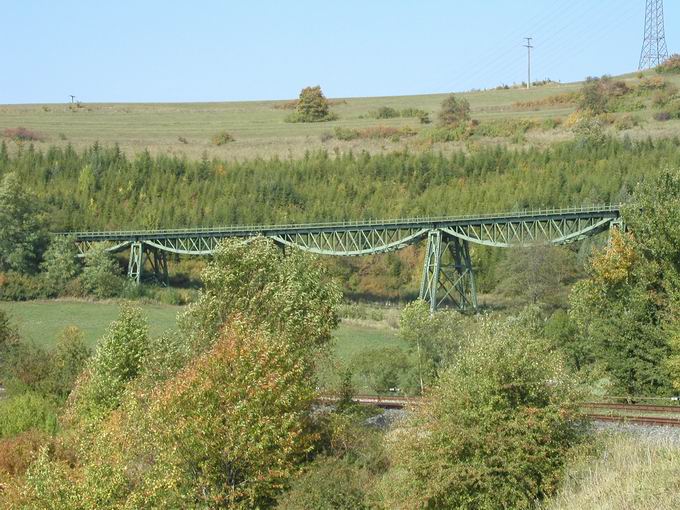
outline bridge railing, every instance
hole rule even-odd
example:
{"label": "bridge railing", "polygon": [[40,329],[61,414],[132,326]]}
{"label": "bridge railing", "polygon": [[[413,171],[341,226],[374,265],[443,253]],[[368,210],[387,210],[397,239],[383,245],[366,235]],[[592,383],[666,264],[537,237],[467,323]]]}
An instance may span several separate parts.
{"label": "bridge railing", "polygon": [[404,226],[411,224],[456,222],[519,218],[537,216],[554,216],[581,213],[605,213],[618,212],[621,208],[622,204],[606,204],[599,205],[563,208],[544,208],[488,214],[471,214],[456,216],[426,217],[415,217],[395,219],[371,219],[313,223],[265,224],[222,226],[148,230],[89,231],[67,232],[59,232],[52,235],[69,235],[79,237],[97,237],[104,238],[114,236],[142,236],[151,234],[155,236],[185,234],[189,236],[193,234],[257,232],[275,230],[285,230],[345,227],[375,227],[395,225]]}

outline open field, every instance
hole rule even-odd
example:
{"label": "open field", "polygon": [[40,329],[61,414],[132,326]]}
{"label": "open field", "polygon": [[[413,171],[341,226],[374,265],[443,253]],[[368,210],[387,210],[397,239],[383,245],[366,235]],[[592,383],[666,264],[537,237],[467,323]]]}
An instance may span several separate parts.
{"label": "open field", "polygon": [[[88,344],[94,346],[99,338],[104,334],[109,324],[118,317],[120,304],[112,302],[54,301],[35,301],[31,302],[0,302],[0,309],[9,313],[12,322],[17,325],[23,337],[45,348],[50,348],[61,330],[68,326],[75,325],[83,331]],[[395,331],[377,323],[373,326],[344,321],[335,332],[337,358],[344,360],[348,360],[361,351],[388,346],[407,347],[397,336]],[[148,317],[151,334],[156,335],[175,328],[177,315],[184,307],[155,304],[146,304],[141,306]]]}
{"label": "open field", "polygon": [[[342,141],[329,137],[336,127],[362,129],[377,126],[423,128],[416,118],[370,119],[369,113],[385,105],[396,109],[415,108],[429,112],[431,119],[435,120],[444,94],[413,96],[337,99],[332,109],[339,117],[338,121],[306,124],[284,122],[290,111],[282,107],[287,101],[154,104],[84,104],[79,108],[64,104],[0,105],[0,131],[21,126],[41,134],[45,139],[35,145],[39,147],[71,144],[77,148],[87,147],[98,141],[104,144],[118,143],[128,154],[148,149],[151,153],[183,154],[196,159],[206,152],[209,157],[240,160],[256,157],[299,157],[311,149],[368,151],[374,153],[399,149],[448,151],[461,146],[460,142],[429,144],[415,136],[395,141],[370,139]],[[574,105],[543,106],[529,110],[513,107],[516,102],[536,101],[547,97],[579,90],[581,83],[545,85],[528,90],[520,88],[461,93],[471,102],[473,118],[482,121],[493,119],[531,119],[564,118],[574,111]],[[680,120],[661,123],[651,121],[651,111],[636,112],[645,125],[630,130],[631,137],[668,136],[680,132]],[[572,136],[565,129],[529,132],[524,143],[545,144]],[[219,147],[212,145],[211,136],[225,130],[234,136],[235,141]],[[636,75],[626,75],[625,79],[631,84],[638,80]],[[487,143],[510,142],[491,138]],[[668,78],[680,83],[680,77]]]}

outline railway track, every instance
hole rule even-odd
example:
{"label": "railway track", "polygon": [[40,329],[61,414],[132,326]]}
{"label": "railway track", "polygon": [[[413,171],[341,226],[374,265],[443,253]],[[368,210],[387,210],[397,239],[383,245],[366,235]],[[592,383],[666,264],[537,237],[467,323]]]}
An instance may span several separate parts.
{"label": "railway track", "polygon": [[[680,427],[680,405],[673,406],[663,405],[635,404],[604,402],[590,402],[582,405],[584,417],[595,422],[622,423],[650,426]],[[384,409],[400,410],[412,406],[416,406],[422,403],[424,399],[417,397],[383,396],[370,396],[360,395],[353,398],[354,402],[361,405],[372,405]],[[320,403],[333,404],[338,402],[340,398],[333,396],[324,396],[319,399]]]}

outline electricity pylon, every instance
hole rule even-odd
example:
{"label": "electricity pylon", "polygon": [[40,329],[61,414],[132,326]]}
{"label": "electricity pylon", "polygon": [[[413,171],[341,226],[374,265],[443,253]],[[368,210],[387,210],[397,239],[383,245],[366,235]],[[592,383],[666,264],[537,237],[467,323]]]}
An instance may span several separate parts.
{"label": "electricity pylon", "polygon": [[668,58],[668,53],[665,35],[664,13],[663,0],[646,0],[645,31],[644,40],[639,65],[640,70],[647,69],[658,66]]}

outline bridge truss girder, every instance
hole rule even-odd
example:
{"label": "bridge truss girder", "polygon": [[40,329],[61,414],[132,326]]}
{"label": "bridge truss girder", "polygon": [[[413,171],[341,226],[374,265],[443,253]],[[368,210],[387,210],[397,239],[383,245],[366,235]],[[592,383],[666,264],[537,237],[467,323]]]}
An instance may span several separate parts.
{"label": "bridge truss girder", "polygon": [[393,252],[427,239],[427,244],[420,296],[429,302],[432,311],[445,304],[451,304],[461,310],[475,310],[477,306],[473,268],[470,258],[470,245],[474,244],[501,248],[547,244],[562,245],[577,242],[605,231],[613,226],[622,226],[618,206],[600,206],[560,210],[514,213],[482,217],[412,219],[371,222],[278,226],[231,227],[216,229],[76,233],[75,237],[81,257],[97,245],[104,245],[108,252],[119,252],[129,248],[130,254],[128,276],[138,282],[142,280],[145,266],[149,266],[157,281],[167,283],[167,254],[206,256],[212,255],[224,239],[238,239],[246,243],[258,237],[267,237],[284,249],[297,249],[317,255],[351,257]]}

